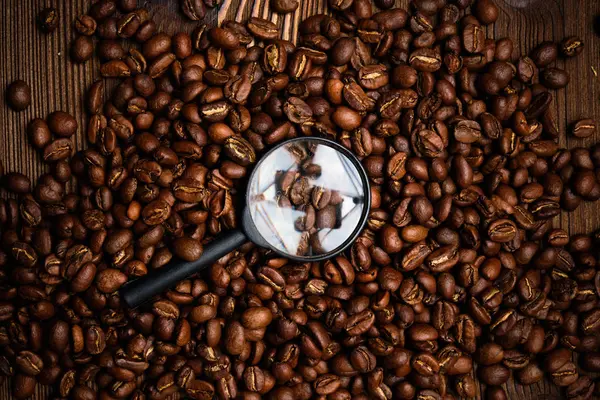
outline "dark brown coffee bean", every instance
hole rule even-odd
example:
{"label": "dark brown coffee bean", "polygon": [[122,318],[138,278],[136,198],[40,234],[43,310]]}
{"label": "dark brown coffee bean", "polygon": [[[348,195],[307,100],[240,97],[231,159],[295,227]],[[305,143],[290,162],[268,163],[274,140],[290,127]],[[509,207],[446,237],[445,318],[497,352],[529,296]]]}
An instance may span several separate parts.
{"label": "dark brown coffee bean", "polygon": [[24,373],[28,375],[34,376],[40,373],[44,366],[43,360],[36,354],[30,351],[20,351],[16,357],[15,362],[18,368]]}
{"label": "dark brown coffee bean", "polygon": [[568,386],[576,382],[579,376],[578,374],[576,365],[573,362],[569,361],[560,368],[551,374],[552,382],[558,386]]}
{"label": "dark brown coffee bean", "polygon": [[25,399],[30,397],[34,395],[36,389],[36,385],[37,381],[33,376],[22,374],[16,374],[12,382],[12,393],[15,399]]}
{"label": "dark brown coffee bean", "polygon": [[93,83],[88,92],[87,99],[86,103],[87,109],[90,114],[99,114],[101,111],[103,103],[104,91],[104,82],[100,80]]}
{"label": "dark brown coffee bean", "polygon": [[30,106],[31,102],[31,90],[29,86],[24,80],[18,80],[11,83],[8,87],[6,91],[6,100],[9,106],[15,111],[22,111],[26,109]]}
{"label": "dark brown coffee bean", "polygon": [[538,382],[543,379],[543,372],[537,364],[530,363],[522,369],[518,371],[517,377],[520,382],[525,385],[529,385]]}
{"label": "dark brown coffee bean", "polygon": [[117,11],[116,2],[112,0],[100,0],[93,5],[90,9],[88,14],[93,18],[98,21],[100,21],[110,17]]}
{"label": "dark brown coffee bean", "polygon": [[205,3],[201,0],[180,0],[180,6],[182,11],[187,18],[193,21],[199,21],[205,18],[206,10]]}
{"label": "dark brown coffee bean", "polygon": [[494,4],[493,0],[482,0],[484,1],[479,1],[475,4],[475,8],[473,12],[476,18],[482,23],[486,25],[494,23],[498,18],[499,12],[498,7]]}
{"label": "dark brown coffee bean", "polygon": [[74,40],[71,46],[71,59],[76,63],[84,63],[91,59],[94,50],[93,43],[92,39],[88,36],[80,36]]}
{"label": "dark brown coffee bean", "polygon": [[271,0],[270,5],[273,10],[278,13],[285,14],[293,12],[298,8],[299,4],[297,0]]}
{"label": "dark brown coffee bean", "polygon": [[194,261],[200,258],[203,252],[203,248],[200,242],[192,238],[183,237],[175,240],[173,246],[174,254],[178,257],[186,261]]}
{"label": "dark brown coffee bean", "polygon": [[586,371],[595,372],[600,371],[600,353],[594,352],[590,352],[592,353],[585,353],[583,356],[581,363],[582,369],[583,367]]}
{"label": "dark brown coffee bean", "polygon": [[74,23],[74,26],[76,30],[80,35],[91,36],[94,34],[97,28],[97,22],[93,18],[88,15],[82,15],[76,19]]}
{"label": "dark brown coffee bean", "polygon": [[80,400],[91,400],[96,398],[97,396],[96,391],[86,386],[82,385],[78,385],[73,388],[71,392],[71,396],[73,399]]}
{"label": "dark brown coffee bean", "polygon": [[106,78],[118,78],[127,77],[131,75],[131,70],[129,66],[123,61],[119,60],[112,60],[102,64],[100,69],[101,75]]}
{"label": "dark brown coffee bean", "polygon": [[470,53],[478,53],[482,51],[484,47],[485,35],[484,28],[478,25],[470,24],[464,27],[463,34],[463,44],[466,51]]}
{"label": "dark brown coffee bean", "polygon": [[537,68],[534,62],[531,58],[525,56],[520,58],[517,65],[517,73],[519,78],[522,82],[526,83],[530,82],[537,73]]}
{"label": "dark brown coffee bean", "polygon": [[99,290],[104,293],[113,293],[124,284],[127,280],[127,276],[117,269],[113,269],[109,268],[101,271],[96,275],[96,284]]}
{"label": "dark brown coffee bean", "polygon": [[37,118],[29,122],[28,129],[28,133],[29,139],[31,143],[35,148],[42,149],[48,144],[50,143],[52,136],[49,128],[45,121],[41,119]]}
{"label": "dark brown coffee bean", "polygon": [[171,212],[171,208],[169,204],[165,201],[159,199],[152,202],[145,206],[142,212],[142,218],[144,222],[148,225],[158,225],[166,221],[169,216]]}
{"label": "dark brown coffee bean", "polygon": [[479,370],[479,376],[484,383],[488,385],[493,385],[497,386],[502,384],[509,380],[510,374],[510,370],[507,368],[499,364],[484,367]]}
{"label": "dark brown coffee bean", "polygon": [[380,11],[374,14],[373,14],[372,18],[385,30],[391,31],[395,31],[403,28],[406,24],[408,20],[408,13],[402,8],[392,8],[392,9]]}
{"label": "dark brown coffee bean", "polygon": [[589,137],[595,133],[596,129],[596,125],[593,119],[584,119],[583,120],[577,121],[572,127],[571,131],[572,135],[578,138],[585,138]]}
{"label": "dark brown coffee bean", "polygon": [[259,329],[264,328],[270,324],[272,320],[272,316],[271,312],[268,308],[262,307],[252,307],[243,312],[241,322],[245,329]]}
{"label": "dark brown coffee bean", "polygon": [[331,374],[325,374],[320,376],[319,376],[313,385],[315,390],[317,394],[322,395],[328,395],[333,393],[340,387],[341,383],[340,379],[338,376]]}
{"label": "dark brown coffee bean", "polygon": [[185,389],[187,395],[194,399],[198,400],[202,400],[206,398],[213,398],[215,391],[214,386],[208,382],[200,380],[195,379],[195,380],[190,381]]}
{"label": "dark brown coffee bean", "polygon": [[56,9],[52,7],[48,7],[41,10],[38,15],[37,19],[40,29],[45,33],[50,33],[57,29],[59,22],[59,16]]}
{"label": "dark brown coffee bean", "polygon": [[250,32],[255,36],[261,39],[266,40],[271,40],[276,39],[279,35],[279,30],[275,24],[267,20],[261,18],[255,17],[251,17],[247,23],[247,27]]}
{"label": "dark brown coffee bean", "polygon": [[545,68],[542,72],[541,77],[543,82],[546,87],[553,89],[561,89],[565,87],[569,83],[570,79],[568,72],[557,68]]}
{"label": "dark brown coffee bean", "polygon": [[534,97],[530,105],[525,109],[524,113],[528,120],[532,120],[537,118],[545,113],[549,106],[552,100],[552,95],[548,92],[542,92]]}
{"label": "dark brown coffee bean", "polygon": [[558,55],[558,47],[554,42],[545,41],[540,44],[533,50],[531,54],[531,58],[537,66],[541,68],[547,66],[551,63],[555,61]]}
{"label": "dark brown coffee bean", "polygon": [[254,150],[250,143],[244,139],[240,137],[233,136],[226,139],[224,144],[224,148],[225,152],[233,161],[242,166],[246,166],[255,162],[256,160],[256,155]]}
{"label": "dark brown coffee bean", "polygon": [[425,72],[434,72],[440,69],[442,64],[441,56],[434,50],[426,48],[422,48],[416,50],[410,54],[409,59],[410,65],[418,71]]}
{"label": "dark brown coffee bean", "polygon": [[43,157],[44,161],[50,163],[66,159],[66,158],[71,156],[73,151],[73,145],[70,139],[66,138],[61,138],[63,139],[58,139],[52,142],[45,147],[43,153]]}
{"label": "dark brown coffee bean", "polygon": [[57,111],[50,114],[47,119],[48,125],[52,133],[58,136],[65,137],[70,137],[76,133],[78,128],[77,122],[73,116],[65,112],[61,111]]}
{"label": "dark brown coffee bean", "polygon": [[579,38],[575,36],[571,36],[562,40],[560,47],[561,52],[564,56],[569,57],[573,57],[579,54],[583,51],[584,45],[583,41]]}
{"label": "dark brown coffee bean", "polygon": [[224,28],[214,27],[209,30],[209,37],[213,43],[218,46],[227,50],[232,50],[238,47],[240,43],[239,38],[234,32]]}
{"label": "dark brown coffee bean", "polygon": [[386,10],[391,8],[394,6],[395,2],[390,0],[375,0],[375,5],[379,8],[383,10]]}
{"label": "dark brown coffee bean", "polygon": [[265,377],[263,372],[258,366],[252,366],[245,369],[243,376],[245,385],[247,389],[253,392],[259,392],[263,390],[265,383]]}
{"label": "dark brown coffee bean", "polygon": [[31,184],[29,178],[24,175],[16,172],[12,172],[5,175],[4,177],[6,184],[6,189],[12,192],[20,194],[25,194],[31,192]]}
{"label": "dark brown coffee bean", "polygon": [[586,376],[580,376],[576,382],[572,383],[568,386],[566,392],[567,399],[588,398],[592,398],[595,388],[594,382],[590,378]]}

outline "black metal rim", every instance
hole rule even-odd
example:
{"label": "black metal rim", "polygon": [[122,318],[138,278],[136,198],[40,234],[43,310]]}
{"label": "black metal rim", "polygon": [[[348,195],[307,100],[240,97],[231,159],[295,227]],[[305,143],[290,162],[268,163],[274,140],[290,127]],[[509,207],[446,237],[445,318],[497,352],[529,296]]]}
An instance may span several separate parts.
{"label": "black metal rim", "polygon": [[[309,140],[321,142],[326,145],[335,149],[347,157],[357,169],[364,188],[365,205],[363,208],[361,217],[359,222],[350,236],[336,249],[326,255],[309,256],[303,257],[283,253],[274,247],[269,242],[268,247],[277,253],[282,255],[287,258],[296,261],[305,262],[322,261],[333,257],[341,253],[354,243],[364,228],[366,224],[371,205],[370,185],[366,171],[355,155],[343,146],[332,140],[319,137],[305,136],[287,140],[274,147],[264,154],[255,166],[248,180],[248,188],[253,180],[256,173],[265,159],[266,159],[275,151],[281,147],[297,141],[304,141]],[[249,193],[247,189],[246,194],[246,205],[249,204]],[[259,234],[258,229],[253,229]],[[249,218],[249,220],[253,223],[252,218]],[[267,241],[263,239],[267,244]]]}

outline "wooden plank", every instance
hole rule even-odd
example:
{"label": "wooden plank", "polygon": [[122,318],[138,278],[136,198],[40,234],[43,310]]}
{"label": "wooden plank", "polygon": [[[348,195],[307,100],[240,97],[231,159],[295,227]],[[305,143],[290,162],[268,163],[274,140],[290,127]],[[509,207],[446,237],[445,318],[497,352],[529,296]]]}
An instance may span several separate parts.
{"label": "wooden plank", "polygon": [[[75,139],[77,149],[85,145],[84,133],[86,124],[82,107],[82,95],[98,75],[96,61],[74,66],[69,60],[69,44],[74,35],[71,28],[74,17],[87,12],[90,0],[51,1],[47,0],[0,0],[0,59],[3,63],[0,69],[0,83],[2,90],[15,79],[23,79],[30,83],[33,94],[33,105],[23,113],[15,113],[6,106],[4,96],[0,94],[0,158],[7,171],[21,171],[33,179],[46,171],[37,154],[28,144],[26,136],[26,125],[32,118],[45,116],[55,110],[64,110],[76,115],[81,127]],[[583,117],[592,117],[600,122],[600,77],[596,76],[592,68],[600,73],[600,38],[593,28],[594,18],[600,14],[600,2],[596,0],[496,0],[501,10],[499,21],[487,31],[490,37],[511,37],[517,45],[514,56],[525,53],[542,40],[560,40],[566,35],[576,35],[582,37],[586,46],[582,55],[574,59],[557,61],[557,66],[566,68],[571,74],[571,82],[567,89],[557,93],[554,104],[561,131],[560,144],[567,147],[586,146],[599,142],[600,132],[587,139],[574,139],[564,135],[569,123]],[[327,12],[326,0],[302,0],[300,9],[286,18],[269,12],[268,0],[225,0],[220,11],[212,10],[204,21],[210,25],[228,18],[242,20],[251,15],[267,16],[282,27],[287,38],[293,39],[297,30],[297,23],[316,12]],[[170,33],[191,30],[198,24],[187,20],[179,13],[178,1],[173,0],[155,0],[146,4],[161,30]],[[574,212],[562,215],[557,224],[573,233],[589,232],[599,228],[600,212],[598,204],[586,203]],[[561,399],[561,391],[546,380],[536,385],[524,387],[511,381],[506,387],[509,399]],[[36,29],[35,17],[42,8],[51,4],[59,10],[60,28],[49,36]],[[12,399],[7,379],[0,386],[0,399]],[[36,399],[50,398],[51,388],[39,387]],[[397,4],[407,8],[409,0],[398,0]]]}

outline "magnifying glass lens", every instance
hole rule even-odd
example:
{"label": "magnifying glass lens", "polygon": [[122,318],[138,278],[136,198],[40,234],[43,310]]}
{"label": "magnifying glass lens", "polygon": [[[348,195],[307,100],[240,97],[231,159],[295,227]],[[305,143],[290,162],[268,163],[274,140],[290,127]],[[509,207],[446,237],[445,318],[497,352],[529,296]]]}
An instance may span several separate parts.
{"label": "magnifying glass lens", "polygon": [[360,229],[367,202],[368,191],[359,171],[359,166],[330,142],[311,138],[297,139],[277,148],[263,158],[257,166],[249,182],[247,198],[251,219],[262,238],[274,249],[285,255],[295,258],[323,258],[340,251],[349,240],[355,237],[357,229]]}

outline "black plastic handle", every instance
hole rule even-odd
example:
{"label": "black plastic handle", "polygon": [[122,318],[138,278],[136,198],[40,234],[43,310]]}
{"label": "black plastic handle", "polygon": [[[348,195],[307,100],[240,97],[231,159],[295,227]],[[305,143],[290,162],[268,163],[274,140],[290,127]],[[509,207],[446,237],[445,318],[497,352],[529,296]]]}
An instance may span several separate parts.
{"label": "black plastic handle", "polygon": [[155,270],[140,278],[127,284],[120,289],[121,298],[129,308],[135,308],[142,304],[154,296],[172,287],[181,281],[211,265],[217,260],[248,241],[247,237],[242,230],[235,230],[223,235],[207,245],[201,257],[197,260],[192,262],[178,261],[173,262],[159,269]]}

